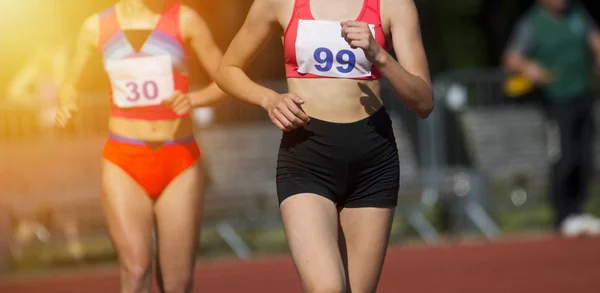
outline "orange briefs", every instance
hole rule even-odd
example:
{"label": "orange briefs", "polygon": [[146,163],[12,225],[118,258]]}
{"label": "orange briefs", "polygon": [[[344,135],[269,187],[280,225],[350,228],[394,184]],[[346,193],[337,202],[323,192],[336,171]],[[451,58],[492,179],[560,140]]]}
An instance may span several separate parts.
{"label": "orange briefs", "polygon": [[153,199],[157,199],[166,187],[180,174],[194,164],[200,158],[201,153],[197,144],[193,136],[188,138],[176,141],[167,141],[158,148],[153,149],[141,140],[126,138],[111,134],[104,147],[102,154],[103,158],[115,164],[131,176],[147,193]]}

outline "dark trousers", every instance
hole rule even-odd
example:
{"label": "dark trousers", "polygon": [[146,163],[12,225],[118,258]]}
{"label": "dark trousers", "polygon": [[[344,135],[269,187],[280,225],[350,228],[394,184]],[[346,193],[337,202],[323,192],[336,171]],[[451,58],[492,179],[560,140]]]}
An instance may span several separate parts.
{"label": "dark trousers", "polygon": [[551,162],[551,167],[549,187],[550,202],[554,212],[554,224],[557,229],[564,219],[571,215],[580,213],[588,193],[588,189],[594,166],[593,150],[594,138],[594,123],[593,98],[590,92],[561,103],[546,103],[546,112],[548,120],[546,136],[547,140],[547,149]]}

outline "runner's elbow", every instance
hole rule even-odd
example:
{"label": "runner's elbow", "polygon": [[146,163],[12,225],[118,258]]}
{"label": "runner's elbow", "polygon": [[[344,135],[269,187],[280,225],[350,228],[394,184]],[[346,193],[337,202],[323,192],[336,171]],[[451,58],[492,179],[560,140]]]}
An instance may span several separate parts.
{"label": "runner's elbow", "polygon": [[231,75],[232,70],[235,70],[236,67],[233,65],[227,63],[221,62],[218,67],[217,70],[217,75],[216,73],[217,79],[221,82],[226,81]]}
{"label": "runner's elbow", "polygon": [[227,70],[227,66],[222,64],[220,64],[216,72],[214,77],[214,81],[217,85],[219,88],[224,89],[224,88],[226,84]]}
{"label": "runner's elbow", "polygon": [[433,97],[431,97],[426,99],[420,103],[419,104],[415,111],[418,116],[423,119],[425,119],[433,112],[434,108],[434,101]]}

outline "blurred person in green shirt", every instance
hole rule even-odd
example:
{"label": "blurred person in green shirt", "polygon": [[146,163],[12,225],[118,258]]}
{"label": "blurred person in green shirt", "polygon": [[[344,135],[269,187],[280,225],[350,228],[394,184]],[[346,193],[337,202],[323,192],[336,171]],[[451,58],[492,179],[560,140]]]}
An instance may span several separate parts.
{"label": "blurred person in green shirt", "polygon": [[592,86],[595,68],[600,68],[600,34],[596,25],[580,2],[565,0],[539,0],[520,20],[513,33],[504,57],[504,66],[510,72],[520,75],[539,89],[542,95],[548,120],[547,134],[548,152],[552,166],[549,183],[550,187],[550,201],[555,214],[554,223],[556,229],[566,236],[585,234],[600,234],[600,222],[594,216],[582,214],[582,207],[587,196],[589,183],[594,169],[593,151],[594,123]]}

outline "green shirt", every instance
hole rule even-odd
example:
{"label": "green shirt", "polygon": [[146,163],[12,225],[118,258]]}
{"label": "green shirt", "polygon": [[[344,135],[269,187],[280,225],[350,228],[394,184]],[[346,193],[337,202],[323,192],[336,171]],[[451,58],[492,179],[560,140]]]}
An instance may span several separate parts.
{"label": "green shirt", "polygon": [[551,72],[553,79],[551,83],[542,87],[547,98],[552,102],[566,101],[591,90],[592,84],[594,62],[589,45],[589,35],[597,30],[597,28],[582,5],[576,4],[561,18],[554,17],[547,10],[537,3],[524,15],[520,21],[508,48],[529,57]]}

